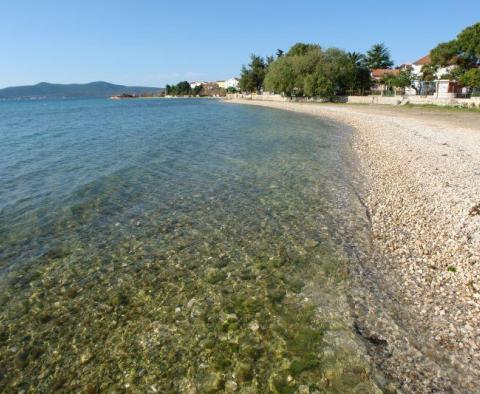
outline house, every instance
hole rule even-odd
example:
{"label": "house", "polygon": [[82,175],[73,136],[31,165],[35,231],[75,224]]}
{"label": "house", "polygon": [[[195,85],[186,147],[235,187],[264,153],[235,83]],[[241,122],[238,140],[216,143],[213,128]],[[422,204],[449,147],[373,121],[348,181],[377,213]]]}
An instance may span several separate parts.
{"label": "house", "polygon": [[232,88],[238,89],[239,87],[240,79],[238,78],[230,78],[226,80],[225,81],[225,89]]}
{"label": "house", "polygon": [[423,66],[427,65],[431,65],[431,60],[429,55],[426,55],[409,65],[405,65],[405,67],[411,66],[412,72],[416,75],[421,75]]}
{"label": "house", "polygon": [[228,79],[214,82],[221,88],[224,89],[233,88],[237,89],[239,86],[239,81],[241,81],[237,78],[230,78]]}
{"label": "house", "polygon": [[[432,64],[431,59],[429,55],[426,55],[409,65],[406,65],[407,67],[411,67],[412,71],[415,75],[421,76],[423,74],[422,69],[425,66],[431,65]],[[451,65],[444,67],[440,67],[436,70],[435,74],[436,78],[441,79],[443,75],[444,76],[450,73],[452,69],[456,67],[455,65]]]}
{"label": "house", "polygon": [[430,81],[423,81],[423,67],[428,66],[432,64],[430,56],[426,55],[409,65],[404,65],[404,69],[408,67],[411,68],[413,74],[417,76],[418,80],[413,83],[414,88],[406,88],[406,95],[414,95],[418,94],[423,95],[433,95],[433,96],[446,98],[451,97],[455,97],[457,93],[461,92],[461,86],[456,81],[452,81],[444,76],[448,75],[456,65],[449,65],[444,67],[440,67],[435,70],[433,74],[434,80]]}
{"label": "house", "polygon": [[196,81],[194,82],[189,82],[191,88],[193,89],[198,86],[202,86],[207,83],[205,82]]}
{"label": "house", "polygon": [[388,88],[383,82],[384,78],[388,75],[397,76],[400,72],[400,70],[396,69],[374,69],[372,70],[371,71],[371,76],[373,80],[373,85],[371,89],[374,93],[378,94],[382,94],[384,92],[388,90]]}

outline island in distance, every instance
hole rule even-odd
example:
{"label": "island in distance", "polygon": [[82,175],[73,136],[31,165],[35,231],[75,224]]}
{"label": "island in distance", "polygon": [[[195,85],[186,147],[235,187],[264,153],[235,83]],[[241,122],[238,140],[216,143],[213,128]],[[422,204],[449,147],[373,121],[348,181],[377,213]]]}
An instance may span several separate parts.
{"label": "island in distance", "polygon": [[82,84],[55,84],[43,82],[35,85],[11,87],[0,89],[0,99],[34,99],[57,98],[87,98],[89,97],[106,98],[114,96],[129,95],[133,97],[138,96],[157,96],[164,93],[164,88],[131,86],[119,85],[101,81]]}

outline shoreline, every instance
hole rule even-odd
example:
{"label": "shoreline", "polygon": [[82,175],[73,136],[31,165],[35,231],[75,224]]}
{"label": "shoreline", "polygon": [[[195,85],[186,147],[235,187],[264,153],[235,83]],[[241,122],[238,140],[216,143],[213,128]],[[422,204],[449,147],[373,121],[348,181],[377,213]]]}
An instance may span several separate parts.
{"label": "shoreline", "polygon": [[371,248],[352,271],[350,296],[355,329],[365,340],[377,367],[400,384],[403,392],[472,392],[478,388],[476,383],[480,380],[480,246],[480,216],[475,208],[480,202],[480,115],[473,113],[446,113],[417,109],[413,111],[367,106],[259,101],[231,99],[225,102],[260,106],[292,111],[326,118],[352,126],[354,130],[353,152],[359,159],[359,171],[367,180],[361,196],[371,216]]}

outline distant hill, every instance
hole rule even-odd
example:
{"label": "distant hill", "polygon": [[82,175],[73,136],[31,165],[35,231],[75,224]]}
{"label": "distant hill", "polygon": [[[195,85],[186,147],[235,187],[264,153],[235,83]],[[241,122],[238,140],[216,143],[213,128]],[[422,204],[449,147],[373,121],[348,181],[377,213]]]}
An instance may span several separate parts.
{"label": "distant hill", "polygon": [[83,84],[54,84],[43,82],[35,85],[25,86],[11,87],[0,89],[0,99],[33,98],[52,98],[109,97],[115,95],[119,95],[123,93],[132,94],[153,93],[157,94],[164,91],[164,88],[130,86],[118,85],[100,81]]}

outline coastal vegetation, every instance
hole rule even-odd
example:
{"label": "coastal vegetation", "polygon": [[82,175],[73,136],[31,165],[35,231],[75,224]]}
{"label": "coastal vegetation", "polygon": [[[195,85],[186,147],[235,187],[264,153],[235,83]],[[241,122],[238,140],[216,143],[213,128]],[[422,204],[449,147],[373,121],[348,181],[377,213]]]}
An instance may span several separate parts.
{"label": "coastal vegetation", "polygon": [[381,68],[386,69],[384,68],[389,68],[393,66],[393,62],[390,57],[390,51],[386,48],[385,44],[381,43],[382,44],[377,44],[373,45],[371,49],[367,53],[365,57],[365,65],[370,69]]}
{"label": "coastal vegetation", "polygon": [[254,92],[258,92],[262,90],[267,69],[267,63],[262,57],[252,54],[251,56],[251,60],[247,68],[246,66],[242,66],[241,72],[240,85],[240,89],[243,91]]}
{"label": "coastal vegetation", "polygon": [[243,66],[241,72],[240,87],[243,91],[252,92],[259,92],[263,89],[284,94],[288,96],[331,97],[337,94],[344,94],[363,93],[371,87],[370,68],[382,65],[388,65],[392,63],[388,49],[382,44],[377,44],[365,55],[355,52],[349,52],[336,48],[323,49],[319,44],[296,43],[286,53],[279,49],[275,57],[269,56],[264,59],[256,55],[252,55],[248,67]]}
{"label": "coastal vegetation", "polygon": [[188,96],[194,94],[193,90],[190,85],[188,81],[182,81],[175,85],[166,85],[165,90],[166,95],[181,96]]}
{"label": "coastal vegetation", "polygon": [[[391,69],[393,65],[389,49],[382,43],[375,44],[364,54],[356,52],[349,52],[336,48],[322,48],[319,44],[297,43],[286,52],[279,49],[274,56],[263,57],[253,54],[248,65],[241,68],[240,87],[242,91],[259,93],[264,90],[288,96],[322,97],[330,98],[336,95],[362,95],[368,93],[373,83],[371,71],[375,69]],[[480,88],[480,22],[462,30],[455,40],[440,44],[430,52],[431,63],[423,66],[420,75],[415,74],[410,66],[399,68],[397,72],[385,73],[379,81],[390,89],[411,87],[416,90],[415,81],[432,81],[436,79],[439,68],[449,66],[449,73],[440,77],[444,79],[456,80],[472,88]]]}
{"label": "coastal vegetation", "polygon": [[458,34],[456,38],[447,42],[441,43],[434,48],[430,53],[431,60],[434,68],[449,66],[455,66],[450,68],[450,72],[443,77],[450,79],[457,79],[465,85],[476,88],[480,88],[480,22],[466,28]]}
{"label": "coastal vegetation", "polygon": [[[193,87],[188,81],[182,81],[175,85],[166,85],[165,94],[169,96],[182,97],[188,97],[195,96],[193,97],[220,96],[224,96],[227,91],[219,86],[217,83],[204,83],[197,85]],[[230,90],[230,93],[235,93],[237,90]]]}

